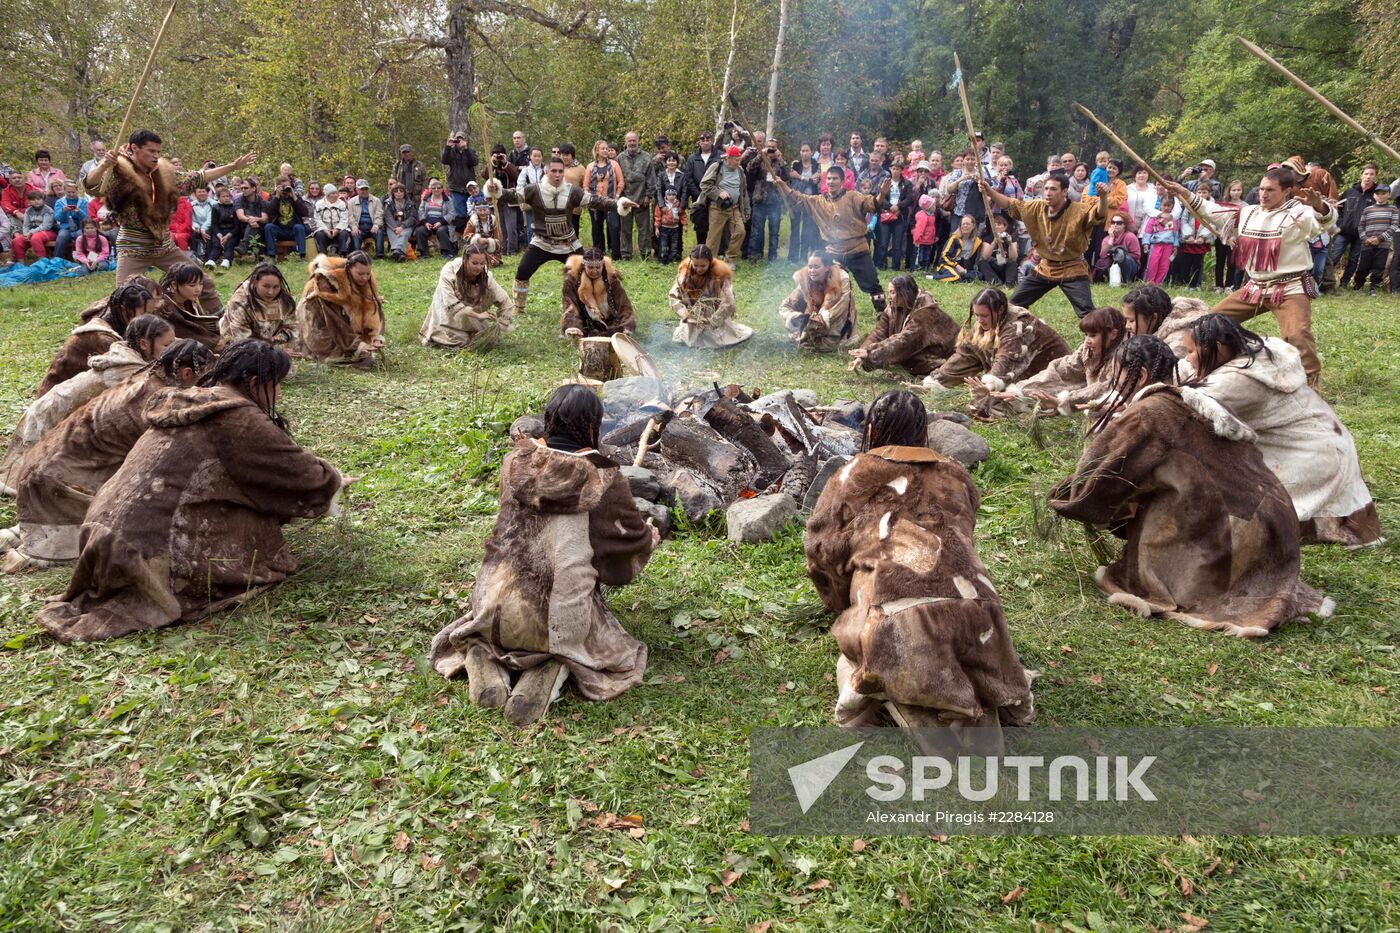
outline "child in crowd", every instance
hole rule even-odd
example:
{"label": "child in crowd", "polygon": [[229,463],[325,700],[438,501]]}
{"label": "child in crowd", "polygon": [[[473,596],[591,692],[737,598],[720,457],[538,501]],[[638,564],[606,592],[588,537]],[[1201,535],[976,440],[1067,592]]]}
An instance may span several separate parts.
{"label": "child in crowd", "polygon": [[1096,167],[1089,176],[1089,191],[1097,190],[1096,186],[1101,183],[1106,185],[1111,182],[1107,170],[1111,155],[1106,151],[1099,151],[1096,156]]}
{"label": "child in crowd", "polygon": [[87,199],[81,196],[76,181],[64,181],[63,186],[64,196],[56,200],[53,206],[56,239],[53,252],[56,257],[65,259],[73,256],[72,245],[80,233],[83,221],[87,219]]}
{"label": "child in crowd", "polygon": [[222,268],[229,268],[238,240],[238,221],[230,190],[225,186],[218,186],[217,202],[212,209],[211,242],[211,251],[204,262],[207,267],[214,267],[217,261]]}
{"label": "child in crowd", "polygon": [[654,230],[657,240],[657,258],[660,263],[667,264],[678,262],[681,257],[681,251],[686,218],[686,212],[681,208],[675,188],[668,188],[665,193],[664,202],[654,207]]}
{"label": "child in crowd", "polygon": [[72,251],[73,261],[85,266],[88,272],[109,271],[115,269],[115,262],[110,259],[110,245],[105,237],[101,234],[95,221],[89,219],[82,222],[80,235],[74,240]]}
{"label": "child in crowd", "polygon": [[12,249],[16,263],[23,263],[27,251],[32,250],[36,259],[46,258],[55,239],[55,222],[52,208],[45,204],[44,192],[37,190],[30,190],[27,195],[28,207],[23,216],[20,226],[12,240]]}
{"label": "child in crowd", "polygon": [[191,208],[191,227],[190,250],[195,259],[201,262],[205,261],[209,253],[212,241],[213,202],[209,199],[208,188],[201,187],[195,190]]}
{"label": "child in crowd", "polygon": [[928,193],[919,198],[919,209],[915,216],[912,238],[917,251],[916,260],[916,271],[927,272],[932,259],[934,245],[937,240],[938,218],[935,199]]}
{"label": "child in crowd", "polygon": [[[1400,210],[1392,203],[1390,186],[1382,184],[1374,187],[1374,202],[1362,211],[1358,225],[1358,233],[1362,246],[1353,285],[1354,290],[1360,291],[1368,273],[1372,276],[1368,295],[1373,297],[1381,286],[1396,233],[1400,231]],[[1392,293],[1400,292],[1400,284],[1393,277],[1389,288]]]}
{"label": "child in crowd", "polygon": [[1172,258],[1179,241],[1179,225],[1174,215],[1175,200],[1170,194],[1162,194],[1158,213],[1147,220],[1143,227],[1142,243],[1149,251],[1144,280],[1155,285],[1161,285],[1166,278]]}

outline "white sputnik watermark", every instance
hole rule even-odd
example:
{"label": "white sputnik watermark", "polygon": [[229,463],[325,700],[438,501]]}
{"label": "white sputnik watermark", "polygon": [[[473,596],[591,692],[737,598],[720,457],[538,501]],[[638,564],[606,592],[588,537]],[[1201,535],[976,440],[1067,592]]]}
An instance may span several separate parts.
{"label": "white sputnik watermark", "polygon": [[1039,775],[1045,782],[1045,799],[1056,802],[1065,799],[1066,783],[1072,783],[1072,799],[1076,801],[1128,801],[1132,793],[1144,801],[1156,801],[1157,797],[1142,779],[1157,757],[1144,756],[1135,760],[1125,756],[1097,756],[1088,760],[1079,756],[1058,756],[1047,765],[1043,756],[968,757],[915,756],[908,762],[911,778],[905,778],[906,761],[890,754],[870,758],[866,766],[866,776],[872,783],[864,792],[873,800],[887,802],[902,800],[924,801],[930,793],[949,789],[956,771],[956,791],[961,798],[974,802],[988,801],[999,794],[1002,768],[1015,772],[1016,795],[1019,802],[1032,800],[1032,783]]}

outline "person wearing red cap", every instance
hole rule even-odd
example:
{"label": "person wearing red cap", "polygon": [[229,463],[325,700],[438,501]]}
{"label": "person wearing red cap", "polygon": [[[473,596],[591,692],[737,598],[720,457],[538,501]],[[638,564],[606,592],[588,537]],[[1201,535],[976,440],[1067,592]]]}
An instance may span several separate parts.
{"label": "person wearing red cap", "polygon": [[718,256],[725,232],[729,230],[729,244],[737,247],[743,243],[746,232],[746,219],[751,211],[746,176],[740,164],[742,152],[739,146],[730,144],[724,151],[723,158],[710,166],[701,180],[699,201],[708,205],[708,226],[706,243],[711,253]]}

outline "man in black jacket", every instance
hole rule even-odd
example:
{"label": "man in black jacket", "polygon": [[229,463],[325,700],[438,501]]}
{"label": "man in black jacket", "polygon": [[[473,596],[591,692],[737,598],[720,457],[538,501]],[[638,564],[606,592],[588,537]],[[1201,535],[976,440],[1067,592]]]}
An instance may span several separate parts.
{"label": "man in black jacket", "polygon": [[1347,253],[1347,260],[1342,274],[1338,276],[1338,288],[1346,288],[1358,265],[1362,244],[1358,229],[1362,212],[1375,201],[1374,194],[1377,183],[1378,168],[1375,162],[1368,162],[1363,167],[1359,182],[1343,193],[1340,205],[1339,233],[1333,236],[1329,250],[1329,261],[1334,267],[1340,264],[1343,253]]}
{"label": "man in black jacket", "polygon": [[447,167],[446,178],[446,186],[452,200],[454,216],[459,217],[469,216],[468,203],[467,184],[476,180],[476,172],[479,162],[477,153],[468,145],[465,133],[461,131],[455,131],[449,137],[442,152],[441,163]]}
{"label": "man in black jacket", "polygon": [[[686,163],[686,172],[690,176],[692,191],[698,195],[701,183],[710,166],[720,159],[720,154],[713,145],[713,133],[704,130],[700,135],[697,152],[691,154]],[[697,244],[706,242],[708,231],[708,215],[709,205],[705,203],[695,203],[691,210],[691,221]]]}
{"label": "man in black jacket", "polygon": [[276,262],[276,242],[283,240],[292,240],[297,254],[304,261],[306,257],[307,222],[310,215],[310,210],[305,200],[298,196],[290,183],[282,183],[277,189],[269,203],[268,210],[269,219],[263,228],[270,258]]}

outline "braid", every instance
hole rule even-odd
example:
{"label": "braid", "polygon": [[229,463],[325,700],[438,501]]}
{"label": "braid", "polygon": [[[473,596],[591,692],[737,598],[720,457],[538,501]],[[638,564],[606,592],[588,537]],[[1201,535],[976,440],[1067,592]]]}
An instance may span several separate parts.
{"label": "braid", "polygon": [[1166,291],[1155,285],[1143,285],[1129,291],[1123,298],[1123,305],[1130,310],[1135,318],[1147,318],[1146,327],[1137,331],[1136,336],[1155,334],[1161,324],[1171,312],[1171,299]]}
{"label": "braid", "polygon": [[208,347],[196,340],[189,338],[175,340],[150,366],[160,372],[167,382],[172,385],[177,384],[180,371],[185,368],[189,368],[198,375],[209,367],[214,359],[214,354]]}
{"label": "braid", "polygon": [[975,315],[972,308],[981,305],[991,310],[993,317],[993,332],[997,329],[1009,309],[1009,303],[1005,294],[997,288],[985,288],[976,295],[970,304],[966,325],[968,332],[972,333],[975,328]]}
{"label": "braid", "polygon": [[[1114,377],[1111,403],[1087,433],[1093,434],[1101,432],[1118,412],[1125,408],[1136,394],[1146,386],[1157,384],[1175,385],[1177,360],[1169,346],[1155,335],[1136,336],[1120,342],[1114,354]],[[1145,380],[1142,374],[1143,369],[1147,372]]]}
{"label": "braid", "polygon": [[148,346],[153,347],[157,338],[168,332],[174,331],[171,324],[163,318],[149,314],[142,314],[131,320],[124,332],[123,341],[149,361],[151,357],[142,348],[142,341],[146,342]]}
{"label": "braid", "polygon": [[[202,387],[233,386],[261,405],[261,401],[253,395],[253,382],[262,390],[280,383],[291,370],[291,359],[284,351],[261,339],[249,338],[234,343],[223,350],[214,366],[202,374],[196,384]],[[280,428],[287,430],[287,423],[276,411],[274,402],[269,402],[264,410]]]}
{"label": "braid", "polygon": [[927,446],[928,415],[925,406],[913,393],[903,390],[883,392],[872,404],[867,414],[864,451],[886,446]]}
{"label": "braid", "polygon": [[106,305],[106,310],[98,317],[119,333],[123,333],[134,316],[133,312],[143,309],[146,303],[153,297],[147,288],[137,282],[131,281],[116,288],[110,295]]}
{"label": "braid", "polygon": [[[1261,352],[1272,361],[1272,354],[1259,335],[1242,327],[1236,321],[1217,313],[1210,313],[1192,323],[1190,333],[1197,346],[1197,357],[1199,370],[1196,374],[1197,378],[1204,378],[1225,363],[1243,356],[1248,358],[1243,368],[1250,367]],[[1223,344],[1226,352],[1222,354],[1219,350]]]}

